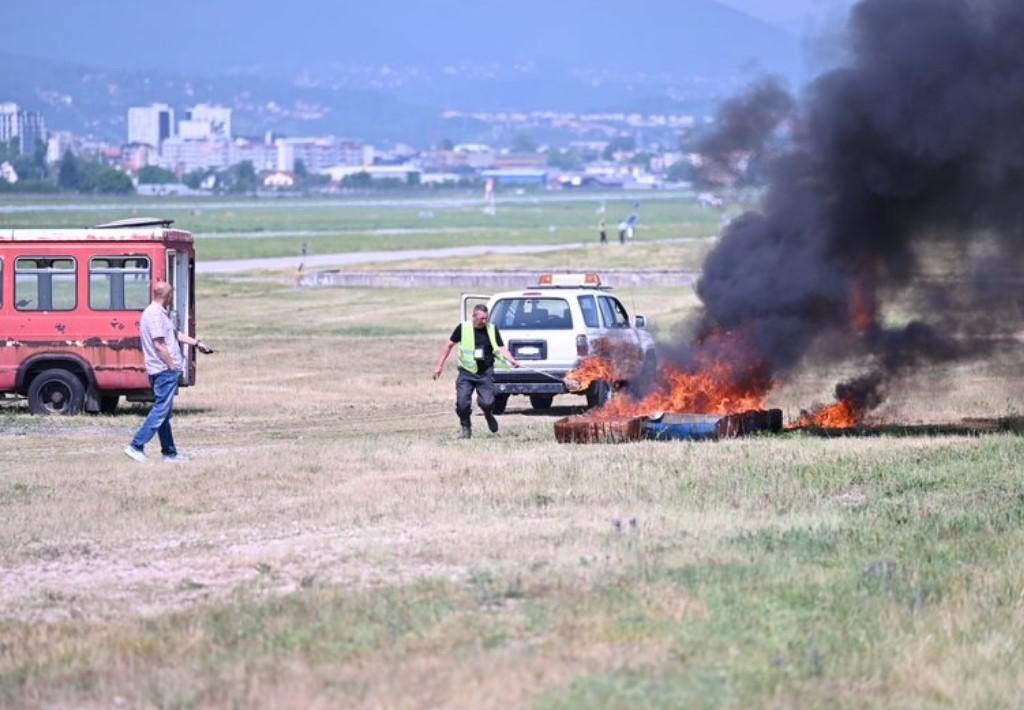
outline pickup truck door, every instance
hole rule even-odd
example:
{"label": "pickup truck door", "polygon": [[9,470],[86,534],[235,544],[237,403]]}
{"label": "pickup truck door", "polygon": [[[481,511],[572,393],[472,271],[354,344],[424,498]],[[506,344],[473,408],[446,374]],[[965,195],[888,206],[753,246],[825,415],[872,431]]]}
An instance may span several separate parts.
{"label": "pickup truck door", "polygon": [[487,304],[491,297],[489,295],[475,294],[461,294],[460,322],[470,320],[472,308],[478,303],[482,303]]}
{"label": "pickup truck door", "polygon": [[630,321],[628,313],[619,300],[613,296],[605,295],[598,296],[602,324],[609,337],[614,338],[616,342],[627,343],[636,347],[638,356],[637,367],[642,363],[642,345],[639,334]]}

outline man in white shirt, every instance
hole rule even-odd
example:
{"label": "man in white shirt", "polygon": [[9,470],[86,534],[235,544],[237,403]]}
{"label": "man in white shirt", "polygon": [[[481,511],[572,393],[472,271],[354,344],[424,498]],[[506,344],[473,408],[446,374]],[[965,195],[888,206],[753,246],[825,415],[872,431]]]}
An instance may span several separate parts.
{"label": "man in white shirt", "polygon": [[148,461],[143,448],[154,436],[158,434],[164,461],[173,462],[181,461],[174,443],[171,425],[173,398],[177,391],[184,358],[179,343],[195,346],[201,353],[212,353],[213,349],[186,334],[176,330],[168,310],[173,302],[173,287],[167,282],[159,282],[155,285],[153,300],[143,312],[140,321],[140,338],[145,360],[145,365],[155,397],[152,409],[124,453],[139,463]]}

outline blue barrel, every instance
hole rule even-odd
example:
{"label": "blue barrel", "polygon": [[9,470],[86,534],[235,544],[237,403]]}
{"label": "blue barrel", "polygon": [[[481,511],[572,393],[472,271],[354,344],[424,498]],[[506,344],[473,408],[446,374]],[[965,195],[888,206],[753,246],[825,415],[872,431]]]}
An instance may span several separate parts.
{"label": "blue barrel", "polygon": [[718,425],[722,417],[715,415],[666,415],[659,420],[647,422],[644,427],[646,437],[655,440],[692,440],[696,441],[709,440],[714,440],[718,438]]}

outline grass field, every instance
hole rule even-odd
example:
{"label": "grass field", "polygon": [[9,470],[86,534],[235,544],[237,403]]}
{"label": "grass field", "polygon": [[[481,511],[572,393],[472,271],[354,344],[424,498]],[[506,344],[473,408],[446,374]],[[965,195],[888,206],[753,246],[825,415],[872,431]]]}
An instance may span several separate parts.
{"label": "grass field", "polygon": [[496,254],[477,256],[403,260],[399,261],[360,263],[347,268],[356,270],[405,269],[446,269],[484,271],[503,271],[521,269],[591,270],[632,268],[641,269],[670,269],[699,270],[706,256],[716,243],[716,238],[694,238],[677,241],[642,241],[620,245],[617,241],[604,246],[595,241],[586,247],[527,254],[503,255]]}
{"label": "grass field", "polygon": [[[1024,695],[1024,439],[1013,435],[820,439],[802,433],[712,444],[670,443],[569,447],[554,443],[551,423],[580,400],[566,397],[553,414],[537,415],[513,399],[498,434],[457,442],[451,371],[436,384],[429,373],[456,319],[457,291],[298,290],[205,279],[199,287],[200,333],[222,351],[201,361],[198,387],[182,392],[174,421],[180,447],[195,457],[188,464],[138,466],[120,453],[145,410],[63,420],[31,418],[19,402],[0,406],[0,541],[0,705],[76,707],[338,707],[1014,707]],[[1024,394],[1018,346],[995,358],[922,371],[893,393],[879,417],[908,423],[1018,414]],[[641,289],[623,295],[666,335],[696,306],[692,292]],[[792,417],[799,407],[828,399],[836,379],[856,369],[801,372],[774,396]]]}
{"label": "grass field", "polygon": [[522,196],[498,204],[495,216],[484,214],[482,200],[464,197],[456,200],[434,199],[411,205],[409,200],[355,200],[351,199],[214,202],[207,200],[126,201],[113,206],[106,203],[69,203],[57,200],[11,205],[19,211],[7,212],[0,201],[0,229],[43,227],[82,227],[134,216],[156,216],[176,219],[176,226],[196,233],[198,258],[205,260],[237,259],[299,255],[305,242],[311,255],[377,250],[421,249],[480,244],[560,244],[597,241],[600,205],[604,205],[610,240],[617,240],[616,224],[634,211],[633,202],[640,200],[638,242],[710,236],[718,232],[723,212],[702,209],[686,194],[601,195],[581,194]]}

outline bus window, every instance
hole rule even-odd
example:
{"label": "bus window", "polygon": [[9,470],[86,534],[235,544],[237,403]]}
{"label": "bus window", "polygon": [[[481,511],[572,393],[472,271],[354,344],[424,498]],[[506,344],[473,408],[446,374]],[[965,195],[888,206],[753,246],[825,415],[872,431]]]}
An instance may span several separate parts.
{"label": "bus window", "polygon": [[176,286],[176,277],[178,270],[178,261],[177,252],[174,250],[168,250],[166,254],[166,264],[165,281],[169,283],[173,286]]}
{"label": "bus window", "polygon": [[150,301],[151,285],[150,258],[143,256],[104,256],[90,258],[89,267],[89,289],[90,308],[97,310],[144,310]]}
{"label": "bus window", "polygon": [[66,311],[75,310],[77,303],[76,261],[71,257],[20,257],[15,260],[15,291],[14,304],[17,309],[23,311]]}
{"label": "bus window", "polygon": [[3,260],[4,259],[0,258],[0,309],[2,309],[3,305]]}

